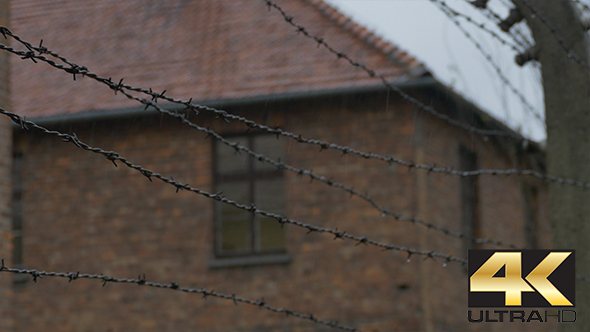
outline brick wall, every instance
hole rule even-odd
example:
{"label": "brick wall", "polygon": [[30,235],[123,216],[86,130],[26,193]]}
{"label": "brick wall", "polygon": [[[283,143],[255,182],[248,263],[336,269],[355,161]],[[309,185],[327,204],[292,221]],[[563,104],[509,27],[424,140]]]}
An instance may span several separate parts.
{"label": "brick wall", "polygon": [[[540,211],[535,211],[538,225],[537,238],[540,248],[551,248],[551,238],[548,219],[545,213],[548,206],[543,203],[547,190],[546,184],[536,179],[510,176],[484,176],[479,176],[477,182],[479,203],[476,212],[481,226],[478,237],[499,240],[520,248],[526,248],[525,221],[526,207],[522,192],[523,181],[539,188]],[[477,169],[532,169],[537,165],[518,164],[518,153],[524,153],[516,146],[491,138],[466,133],[448,125],[444,122],[425,117],[416,124],[416,159],[419,163],[442,165],[456,169],[461,169],[459,151],[461,145],[475,153],[477,157]],[[422,269],[422,277],[427,291],[422,298],[425,308],[429,315],[426,320],[432,322],[430,331],[496,331],[515,330],[515,325],[495,326],[488,324],[475,324],[467,322],[467,269],[453,264],[444,267],[442,262],[430,260],[421,261]],[[417,201],[420,207],[417,215],[435,224],[460,232],[463,219],[460,178],[451,176],[422,173],[418,173],[417,188],[423,192],[418,194]],[[467,257],[466,249],[463,240],[442,236],[438,233],[422,228],[420,232],[420,244],[422,250],[432,250],[444,252],[461,257]],[[491,244],[474,245],[474,249],[489,249],[502,248]],[[537,330],[539,326],[517,326],[517,330]],[[434,104],[436,109],[444,109],[445,105],[439,102]],[[541,327],[548,330],[555,329],[554,325]]]}
{"label": "brick wall", "polygon": [[[213,256],[213,201],[148,179],[123,166],[116,168],[102,156],[86,152],[60,140],[28,131],[16,134],[16,149],[23,153],[25,267],[49,270],[78,271],[133,278],[144,272],[150,281],[176,282],[183,286],[209,289],[253,299],[264,298],[269,305],[288,308],[369,330],[451,330],[475,328],[466,322],[466,274],[462,266],[413,256],[408,264],[406,255],[338,240],[324,234],[306,234],[305,230],[287,225],[288,251],[293,259],[290,264],[239,268],[207,269],[207,265]],[[103,288],[99,282],[80,280],[70,283],[60,279],[45,278],[36,283],[28,283],[14,299],[16,332],[44,328],[65,331],[125,331],[129,330],[164,331],[196,329],[211,331],[257,330],[311,331],[318,327],[307,322],[228,301],[130,285],[110,284]],[[297,100],[227,108],[262,122],[311,137],[416,162],[458,165],[458,144],[467,144],[479,153],[482,167],[511,168],[510,159],[498,147],[461,133],[427,115],[412,112],[412,107],[392,97],[386,105],[384,95],[358,95],[333,98]],[[287,163],[321,174],[370,194],[379,204],[406,216],[415,216],[455,230],[460,229],[460,178],[427,173],[325,150],[284,139]],[[204,135],[166,118],[147,117],[56,126],[63,131],[72,131],[89,144],[116,151],[140,165],[201,189],[212,191],[211,143]],[[286,172],[287,215],[296,220],[417,249],[434,250],[465,257],[461,241],[382,215],[366,202],[314,181]],[[481,177],[481,212],[484,236],[506,240],[521,246],[524,242],[523,207],[518,178]],[[225,133],[246,129],[239,124],[226,124],[202,114],[193,120]]]}
{"label": "brick wall", "polygon": [[[0,120],[0,258],[4,258],[6,264],[10,264],[10,260],[12,251],[11,206],[12,195],[11,184],[11,172],[12,142],[11,121],[7,118],[3,116]],[[13,327],[13,320],[10,314],[12,294],[11,279],[9,275],[2,275],[0,278],[0,315],[2,315],[2,329],[6,331],[12,331]],[[9,70],[8,59],[9,55],[5,52],[0,53],[0,107],[10,110],[9,85]],[[0,0],[0,25],[5,26],[9,26],[8,0]]]}

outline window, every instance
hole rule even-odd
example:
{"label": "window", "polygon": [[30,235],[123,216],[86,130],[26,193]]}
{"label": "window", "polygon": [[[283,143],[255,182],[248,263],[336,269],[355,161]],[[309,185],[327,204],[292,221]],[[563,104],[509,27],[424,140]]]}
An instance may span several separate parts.
{"label": "window", "polygon": [[[23,268],[23,212],[22,203],[23,187],[22,178],[23,154],[18,152],[13,153],[12,176],[12,194],[12,222],[13,244],[12,260],[11,265],[15,268]],[[30,279],[27,275],[19,274],[15,274],[13,277],[13,285],[16,287],[21,287]]]}
{"label": "window", "polygon": [[[244,152],[239,152],[223,143],[216,141],[214,145],[214,155],[213,162],[216,192],[222,192],[227,198],[246,205],[254,204],[259,209],[283,215],[285,214],[285,202],[283,173],[274,166],[257,160]],[[221,202],[215,202],[215,257],[246,256],[284,253],[286,241],[284,228],[274,219],[257,215]],[[229,140],[274,160],[282,159],[283,153],[282,141],[273,135],[261,135],[236,136],[228,137]]]}
{"label": "window", "polygon": [[[478,198],[478,177],[472,176],[461,177],[461,196],[463,220],[463,234],[464,234],[470,237],[479,237],[480,229],[478,211],[478,207],[479,203]],[[460,170],[471,171],[477,169],[477,155],[473,152],[463,146],[459,147]],[[464,241],[464,247],[466,251],[470,249],[476,249],[476,245],[471,239],[467,238]]]}

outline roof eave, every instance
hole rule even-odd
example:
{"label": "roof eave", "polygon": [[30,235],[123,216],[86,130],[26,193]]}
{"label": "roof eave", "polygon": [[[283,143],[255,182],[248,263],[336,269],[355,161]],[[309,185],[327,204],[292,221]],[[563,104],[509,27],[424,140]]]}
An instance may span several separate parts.
{"label": "roof eave", "polygon": [[[375,85],[355,87],[324,90],[295,92],[278,94],[255,96],[242,98],[207,100],[199,101],[194,97],[195,103],[215,108],[223,107],[227,108],[264,102],[278,102],[295,99],[308,98],[318,98],[342,95],[386,91],[388,88],[381,84]],[[44,117],[31,117],[29,119],[40,125],[48,126],[59,124],[89,121],[109,120],[127,117],[146,116],[158,114],[158,112],[152,108],[145,109],[144,105],[130,108],[105,110],[91,110],[84,112],[60,114]],[[433,87],[437,82],[432,76],[426,76],[416,79],[391,84],[394,86],[403,89]],[[167,104],[161,103],[162,107],[169,110],[179,110],[184,108],[184,105],[174,104]],[[14,124],[13,128],[22,128],[18,125]]]}

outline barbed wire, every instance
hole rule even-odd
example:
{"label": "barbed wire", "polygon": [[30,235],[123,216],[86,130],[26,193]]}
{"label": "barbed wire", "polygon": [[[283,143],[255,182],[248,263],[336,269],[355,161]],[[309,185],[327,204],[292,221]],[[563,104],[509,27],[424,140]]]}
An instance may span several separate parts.
{"label": "barbed wire", "polygon": [[[522,50],[518,51],[519,53],[529,48],[531,44],[527,37],[518,29],[513,29],[504,32],[511,37],[514,42],[522,48]],[[483,8],[476,6],[476,8],[481,9],[482,14],[492,21],[499,24],[505,20],[487,6]],[[469,0],[463,0],[466,2],[473,5],[473,3]],[[514,34],[510,32],[511,30]],[[506,6],[509,7],[509,5]]]}
{"label": "barbed wire", "polygon": [[[568,58],[571,58],[586,68],[590,70],[590,66],[573,51],[572,49],[568,48],[563,38],[559,35],[558,31],[546,18],[539,14],[537,9],[533,6],[526,0],[522,0],[525,6],[529,8],[533,14],[532,18],[538,17],[550,30],[552,34],[558,42],[562,48],[566,51]],[[504,20],[497,14],[492,11],[487,7],[484,8],[481,8],[483,13],[488,13],[496,18],[500,22]],[[579,0],[569,0],[578,4],[584,10],[590,10],[588,6]],[[523,35],[519,30],[515,32],[528,44],[530,44],[527,37]],[[520,44],[515,38],[513,35],[513,38],[517,44]],[[512,35],[508,31],[507,34]],[[465,1],[469,2],[469,0],[465,0]]]}
{"label": "barbed wire", "polygon": [[536,8],[530,4],[528,0],[521,0],[524,5],[533,13],[531,17],[532,18],[538,17],[544,25],[548,27],[551,33],[559,44],[566,52],[568,58],[572,59],[582,66],[588,70],[590,70],[590,67],[586,61],[585,61],[576,54],[573,49],[570,49],[566,44],[566,43],[560,35],[556,27],[551,24],[544,16],[540,14]]}
{"label": "barbed wire", "polygon": [[294,21],[292,16],[288,15],[279,5],[270,0],[261,0],[267,3],[269,9],[274,8],[281,14],[286,22],[297,28],[296,33],[300,33],[306,37],[313,40],[335,55],[340,59],[346,60],[349,64],[366,72],[371,77],[379,78],[383,85],[399,94],[405,100],[410,102],[419,108],[452,125],[473,133],[488,136],[507,136],[519,139],[523,138],[510,132],[498,130],[490,130],[474,127],[452,118],[435,110],[432,106],[427,105],[406,93],[398,87],[390,83],[385,77],[374,70],[359,62],[354,60],[345,53],[335,49],[323,39],[312,34],[304,27]]}
{"label": "barbed wire", "polygon": [[460,17],[469,23],[488,34],[502,44],[509,47],[513,50],[518,53],[522,52],[522,49],[519,49],[516,45],[511,43],[507,41],[499,35],[496,32],[485,26],[485,23],[478,22],[468,15],[458,11],[450,7],[445,1],[441,0],[429,0],[433,3],[436,4],[439,8],[443,7],[447,9],[453,16]]}
{"label": "barbed wire", "polygon": [[492,57],[483,47],[460,23],[455,17],[465,17],[450,7],[443,1],[435,0],[431,0],[457,27],[464,35],[476,48],[480,52],[484,58],[492,67],[500,79],[517,98],[519,98],[521,102],[530,113],[546,128],[546,124],[544,119],[534,107],[528,102],[526,98],[511,82],[502,71],[502,70],[494,61]]}
{"label": "barbed wire", "polygon": [[[164,91],[160,93],[155,92],[150,89],[135,87],[124,83],[122,78],[117,84],[110,78],[102,77],[89,71],[86,67],[75,64],[69,68],[41,55],[37,55],[32,51],[20,51],[0,43],[0,49],[4,50],[19,56],[23,59],[39,60],[73,75],[81,75],[91,78],[108,86],[116,92],[125,89],[150,95],[155,103],[159,99],[186,106],[184,110],[197,112],[201,110],[211,111],[222,121],[236,120],[243,123],[249,128],[262,130],[272,134],[279,135],[290,138],[298,142],[320,146],[320,151],[330,149],[338,150],[344,154],[356,155],[366,159],[376,159],[388,163],[389,165],[396,164],[406,167],[424,170],[430,173],[439,173],[464,177],[486,175],[507,175],[532,176],[547,181],[590,189],[590,183],[546,174],[532,170],[512,169],[486,169],[470,171],[455,170],[447,167],[439,167],[435,165],[417,164],[412,161],[407,161],[391,156],[385,156],[371,152],[367,153],[353,148],[315,139],[305,138],[299,135],[277,128],[272,128],[255,122],[246,118],[207,106],[192,103],[192,99],[185,101],[167,96]],[[14,35],[5,27],[0,26],[0,33],[7,35]],[[25,43],[34,50],[38,49],[29,43],[25,42]]]}
{"label": "barbed wire", "polygon": [[[526,53],[530,48],[534,46],[534,40],[530,40],[530,37],[526,35],[522,30],[523,27],[530,28],[525,24],[520,24],[516,23],[510,30],[504,32],[512,38],[515,43],[523,48],[519,53],[520,54]],[[484,9],[479,6],[475,6],[476,8],[481,9],[481,13],[489,19],[499,25],[505,20],[487,6]],[[540,63],[536,61],[531,62],[531,64],[536,70],[540,72],[541,68]],[[504,0],[505,6],[510,8],[513,4],[508,0]],[[470,0],[463,0],[473,5],[476,2],[471,2]]]}
{"label": "barbed wire", "polygon": [[379,247],[385,250],[392,250],[408,253],[408,261],[410,256],[415,255],[425,256],[427,258],[441,258],[445,260],[445,264],[449,262],[467,263],[465,259],[445,254],[432,251],[423,251],[401,246],[383,243],[369,238],[365,236],[359,236],[350,234],[345,231],[339,231],[336,229],[325,228],[308,224],[291,219],[285,216],[259,209],[253,204],[249,205],[241,204],[225,197],[222,192],[214,194],[208,192],[177,181],[171,177],[167,177],[138,165],[134,164],[130,161],[114,151],[106,151],[100,148],[93,147],[83,142],[74,134],[68,134],[53,130],[47,129],[14,113],[9,112],[0,107],[0,114],[10,117],[12,121],[18,124],[22,129],[27,130],[34,128],[39,130],[47,134],[59,137],[65,142],[69,142],[84,150],[103,155],[117,167],[116,160],[130,168],[139,172],[152,182],[152,178],[156,178],[165,183],[174,186],[177,192],[181,190],[186,190],[217,201],[222,202],[248,212],[277,220],[281,225],[288,224],[294,225],[308,230],[308,234],[313,232],[330,234],[334,236],[334,240],[339,239],[356,241],[357,245],[364,244]]}
{"label": "barbed wire", "polygon": [[[514,42],[522,48],[519,53],[526,51],[532,44],[525,34],[517,27],[505,32],[504,33],[511,37]],[[497,13],[493,11],[489,8],[485,8],[482,12],[484,16],[493,21],[499,26],[503,21],[504,19],[500,17]]]}
{"label": "barbed wire", "polygon": [[71,282],[80,279],[94,279],[102,282],[103,287],[110,283],[136,284],[140,286],[144,286],[195,294],[202,294],[202,299],[207,299],[209,296],[233,301],[235,305],[242,303],[258,307],[275,313],[284,314],[313,322],[319,324],[346,331],[363,332],[356,327],[343,325],[336,321],[324,320],[311,313],[305,314],[286,308],[279,308],[268,305],[264,298],[257,300],[253,300],[237,296],[236,294],[229,295],[212,290],[182,287],[177,282],[165,283],[160,283],[148,281],[145,274],[141,275],[137,278],[120,278],[99,274],[88,274],[77,272],[61,272],[41,271],[33,269],[21,269],[6,267],[2,258],[0,268],[0,272],[5,272],[17,274],[27,274],[31,275],[33,282],[37,282],[40,278],[47,277],[65,278]]}
{"label": "barbed wire", "polygon": [[[530,40],[531,36],[527,36],[523,30],[524,29],[529,29],[529,26],[523,23],[522,24],[518,24],[513,25],[512,28],[507,31],[504,31],[504,33],[510,36],[514,42],[523,49],[517,53],[520,54],[525,54],[530,49],[534,46],[534,40]],[[492,21],[499,25],[505,20],[502,18],[487,5],[482,11],[483,15]],[[530,65],[536,69],[536,73],[538,76],[541,70],[541,64],[537,61],[530,61]],[[511,7],[512,3],[508,0],[504,0],[505,7]],[[546,130],[546,123],[543,124]],[[541,114],[542,110],[538,113]]]}

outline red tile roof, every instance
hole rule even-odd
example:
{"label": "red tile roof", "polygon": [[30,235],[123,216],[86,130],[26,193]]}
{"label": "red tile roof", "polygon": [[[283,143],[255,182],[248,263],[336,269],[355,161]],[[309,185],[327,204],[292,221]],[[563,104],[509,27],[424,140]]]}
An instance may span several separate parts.
{"label": "red tile roof", "polygon": [[[295,28],[287,23],[278,11],[269,9],[263,0],[177,0],[173,1],[141,0],[64,0],[58,1],[21,0],[11,2],[11,31],[34,44],[43,38],[43,45],[98,74],[136,86],[150,87],[155,91],[167,90],[167,95],[185,99],[202,100],[228,99],[376,85],[380,82],[319,46],[312,40],[296,34]],[[95,110],[118,109],[140,105],[88,78],[73,81],[71,76],[41,63],[36,64],[13,56],[12,61],[11,97],[14,111],[30,117],[41,117]],[[393,81],[402,81],[421,76],[425,71],[424,67],[417,61],[320,0],[274,0],[298,23],[333,46]]]}

